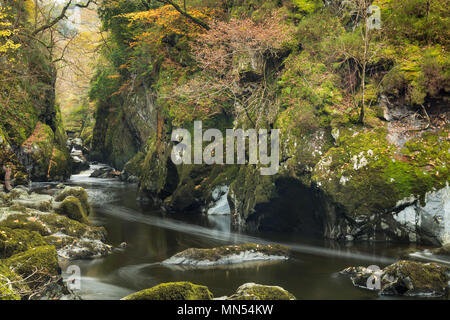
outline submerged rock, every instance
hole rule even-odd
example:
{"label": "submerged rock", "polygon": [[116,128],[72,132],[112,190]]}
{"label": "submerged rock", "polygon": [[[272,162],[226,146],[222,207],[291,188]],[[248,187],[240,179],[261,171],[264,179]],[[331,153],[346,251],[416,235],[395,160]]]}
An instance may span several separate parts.
{"label": "submerged rock", "polygon": [[232,245],[209,249],[203,249],[191,248],[176,254],[162,263],[167,264],[200,266],[211,266],[225,264],[232,264],[250,261],[265,260],[284,260],[288,259],[289,251],[285,246],[277,245],[241,244],[243,245]]}
{"label": "submerged rock", "polygon": [[235,294],[231,295],[233,296],[219,298],[222,300],[296,300],[296,297],[281,287],[277,286],[272,286],[262,285],[254,283],[246,283],[238,288]]}
{"label": "submerged rock", "polygon": [[354,285],[363,288],[371,290],[378,290],[381,295],[410,296],[418,296],[439,297],[446,294],[446,289],[448,285],[450,269],[443,265],[435,263],[425,263],[403,260],[388,266],[382,270],[374,266],[368,267],[348,267],[339,273],[350,276]]}
{"label": "submerged rock", "polygon": [[163,283],[156,286],[152,288],[143,290],[127,296],[121,300],[213,300],[213,295],[206,286],[197,285],[189,282],[173,282],[171,283]]}

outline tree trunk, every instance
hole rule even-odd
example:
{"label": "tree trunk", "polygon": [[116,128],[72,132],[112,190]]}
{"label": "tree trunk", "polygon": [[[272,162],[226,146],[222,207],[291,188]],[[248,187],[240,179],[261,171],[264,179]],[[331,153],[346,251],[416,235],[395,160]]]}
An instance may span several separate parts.
{"label": "tree trunk", "polygon": [[12,169],[9,167],[5,167],[4,165],[3,169],[5,172],[5,188],[7,192],[11,191],[12,189],[11,183],[11,179]]}

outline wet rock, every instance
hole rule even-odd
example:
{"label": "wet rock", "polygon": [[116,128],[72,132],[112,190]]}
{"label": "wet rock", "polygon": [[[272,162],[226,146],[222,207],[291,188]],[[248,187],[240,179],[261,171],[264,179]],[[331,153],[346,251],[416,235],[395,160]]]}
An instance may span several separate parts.
{"label": "wet rock", "polygon": [[119,248],[124,249],[128,247],[128,244],[126,242],[122,242],[119,246]]}
{"label": "wet rock", "polygon": [[102,257],[112,253],[113,247],[99,240],[83,238],[80,239],[62,234],[54,234],[45,238],[48,243],[53,244],[57,248],[58,256],[64,259],[73,260],[90,259]]}
{"label": "wet rock", "polygon": [[350,267],[343,270],[341,274],[350,276],[354,285],[363,288],[371,290],[377,290],[382,295],[409,296],[439,297],[446,294],[446,289],[448,285],[450,269],[443,265],[435,263],[425,263],[403,260],[390,265],[383,269],[373,266],[367,268],[363,267]]}
{"label": "wet rock", "polygon": [[238,288],[235,294],[231,295],[233,296],[219,298],[222,300],[296,300],[296,297],[281,287],[277,286],[272,286],[262,285],[254,283],[246,283]]}
{"label": "wet rock", "polygon": [[450,256],[450,244],[447,244],[439,248],[433,249],[432,252],[433,253],[437,255]]}
{"label": "wet rock", "polygon": [[97,169],[93,172],[91,173],[90,177],[96,178],[107,179],[120,177],[121,173],[113,168],[109,167],[102,167],[104,168]]}
{"label": "wet rock", "polygon": [[53,197],[49,196],[50,195],[45,195],[34,193],[29,194],[25,192],[21,192],[18,196],[14,198],[11,202],[13,205],[17,205],[38,210],[45,212],[51,211],[53,206]]}
{"label": "wet rock", "polygon": [[173,282],[171,283],[163,283],[156,286],[152,288],[143,290],[127,296],[121,300],[213,300],[213,295],[206,286],[202,286],[190,283],[191,282]]}
{"label": "wet rock", "polygon": [[404,203],[409,201],[412,203],[394,215],[395,220],[403,230],[407,233],[408,237],[411,242],[423,242],[435,245],[441,245],[450,244],[450,186],[447,186],[439,190],[426,193],[423,203],[414,198],[397,203],[400,208]]}
{"label": "wet rock", "polygon": [[162,263],[166,264],[200,266],[211,266],[216,265],[241,263],[249,261],[278,260],[284,260],[288,259],[289,251],[285,246],[277,245],[241,244],[243,245],[234,245],[208,249],[203,249],[191,248],[176,254]]}
{"label": "wet rock", "polygon": [[209,208],[207,212],[208,215],[229,215],[231,212],[231,210],[227,199],[229,191],[229,187],[227,186],[221,186],[215,188],[212,193],[212,198],[213,202],[211,203]]}
{"label": "wet rock", "polygon": [[77,154],[72,154],[74,153],[71,154],[72,160],[72,174],[78,174],[83,171],[88,170],[90,167],[89,163],[84,157]]}

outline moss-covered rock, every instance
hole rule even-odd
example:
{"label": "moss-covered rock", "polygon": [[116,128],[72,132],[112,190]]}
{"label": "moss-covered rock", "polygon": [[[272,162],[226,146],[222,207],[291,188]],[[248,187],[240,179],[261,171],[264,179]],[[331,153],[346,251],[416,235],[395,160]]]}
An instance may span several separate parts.
{"label": "moss-covered rock", "polygon": [[246,283],[238,288],[235,294],[231,296],[226,298],[226,300],[296,300],[296,297],[284,289],[278,286],[269,286],[252,283]]}
{"label": "moss-covered rock", "polygon": [[88,223],[88,220],[87,215],[80,201],[76,198],[72,196],[67,196],[55,210],[58,213],[68,217],[68,218],[84,223]]}
{"label": "moss-covered rock", "polygon": [[0,259],[8,258],[13,255],[21,252],[26,251],[31,248],[46,245],[46,242],[40,234],[34,231],[23,230],[17,229],[12,229],[0,226]]}
{"label": "moss-covered rock", "polygon": [[450,270],[448,267],[435,263],[424,263],[402,260],[383,269],[384,277],[386,279],[392,278],[395,281],[388,281],[383,287],[380,293],[384,295],[426,296],[441,296],[445,294],[449,279],[448,274]]}
{"label": "moss-covered rock", "polygon": [[412,261],[401,260],[382,269],[370,267],[369,268],[361,267],[348,267],[340,273],[350,276],[354,285],[363,288],[374,290],[378,290],[381,295],[437,297],[445,295],[448,284],[450,270],[447,266],[436,263],[424,263]]}
{"label": "moss-covered rock", "polygon": [[70,177],[71,169],[71,162],[69,152],[65,144],[64,138],[61,137],[62,134],[60,128],[56,128],[55,131],[48,125],[40,122],[37,122],[33,132],[21,146],[22,150],[21,161],[31,163],[32,165],[30,171],[32,179],[36,181],[40,181],[57,180],[61,181]]}
{"label": "moss-covered rock", "polygon": [[0,274],[0,300],[6,301],[9,300],[21,300],[21,296],[12,289],[7,278],[6,280],[3,275]]}
{"label": "moss-covered rock", "polygon": [[[12,206],[13,205],[17,205],[22,206],[28,208],[35,209],[44,212],[50,212],[53,208],[53,198],[48,195],[44,195],[33,193],[30,194],[22,191],[18,196],[10,196]],[[14,192],[15,188],[14,190],[11,192]]]}
{"label": "moss-covered rock", "polygon": [[91,211],[91,207],[89,203],[87,192],[81,187],[66,187],[56,195],[55,200],[60,202],[70,196],[77,198],[81,204],[83,209],[87,216],[88,215],[89,215]]}
{"label": "moss-covered rock", "polygon": [[222,264],[243,263],[241,262],[260,260],[270,260],[287,259],[289,256],[289,249],[281,245],[266,245],[252,244],[248,244],[224,246],[210,249],[203,249],[191,248],[176,254],[170,258],[164,261],[164,263],[169,264],[191,265],[206,266]]}
{"label": "moss-covered rock", "polygon": [[27,283],[29,283],[30,287],[38,287],[41,285],[53,280],[60,275],[60,268],[58,263],[56,250],[54,246],[40,246],[12,256],[4,261],[5,265],[24,278],[27,278]]}
{"label": "moss-covered rock", "polygon": [[23,278],[14,272],[0,260],[0,300],[20,300],[22,295],[27,292],[29,292],[29,288],[25,282],[24,282]]}
{"label": "moss-covered rock", "polygon": [[152,288],[143,290],[125,297],[124,296],[123,300],[213,300],[213,294],[209,291],[207,287],[193,284],[189,282],[175,282],[173,283],[163,283],[156,286]]}

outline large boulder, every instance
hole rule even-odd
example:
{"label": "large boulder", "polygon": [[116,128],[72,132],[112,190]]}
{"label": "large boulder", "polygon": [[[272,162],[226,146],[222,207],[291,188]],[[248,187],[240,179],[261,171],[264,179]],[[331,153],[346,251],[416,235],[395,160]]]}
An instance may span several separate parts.
{"label": "large boulder", "polygon": [[121,300],[213,300],[213,294],[209,291],[207,287],[193,284],[189,282],[174,282],[172,283],[163,283],[156,286],[152,288],[143,290],[127,296]]}
{"label": "large boulder", "polygon": [[176,254],[162,263],[166,264],[200,266],[212,266],[216,265],[242,263],[249,261],[276,260],[284,260],[289,258],[289,248],[279,245],[241,244],[243,245],[232,245],[208,249],[203,249],[191,248]]}
{"label": "large boulder", "polygon": [[55,201],[61,202],[69,196],[77,198],[81,204],[83,209],[86,214],[86,215],[90,215],[91,209],[88,198],[87,192],[81,187],[65,187],[63,190],[56,194]]}
{"label": "large boulder", "polygon": [[263,285],[252,283],[246,283],[238,288],[235,294],[231,296],[222,298],[228,300],[296,300],[296,297],[290,293],[286,290],[278,286],[271,286]]}
{"label": "large boulder", "polygon": [[418,296],[439,297],[446,294],[446,289],[448,285],[450,269],[446,266],[435,263],[425,263],[403,260],[390,265],[383,269],[374,266],[370,267],[350,267],[343,270],[340,274],[349,275],[354,285],[363,288],[371,290],[378,290],[381,295],[410,296]]}
{"label": "large boulder", "polygon": [[56,250],[54,246],[42,246],[33,248],[21,253],[16,254],[4,261],[3,263],[22,277],[27,279],[27,283],[33,288],[36,288],[44,284],[54,281],[55,277],[59,276],[61,271],[58,262]]}
{"label": "large boulder", "polygon": [[68,196],[63,200],[55,210],[58,213],[68,217],[68,218],[84,223],[88,223],[87,213],[78,198],[72,196]]}

